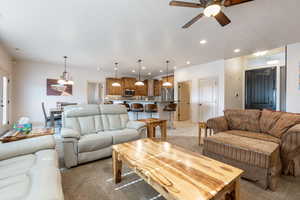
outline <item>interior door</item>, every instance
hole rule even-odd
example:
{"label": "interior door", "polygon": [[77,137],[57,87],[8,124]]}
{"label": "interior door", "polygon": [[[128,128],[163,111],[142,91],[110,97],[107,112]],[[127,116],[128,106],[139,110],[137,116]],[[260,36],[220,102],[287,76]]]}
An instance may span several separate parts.
{"label": "interior door", "polygon": [[190,91],[189,82],[181,82],[179,83],[178,84],[178,101],[179,99],[178,106],[178,111],[177,113],[179,122],[180,121],[185,121],[190,119]]}
{"label": "interior door", "polygon": [[97,104],[101,103],[101,84],[94,82],[88,82],[87,94],[87,98],[88,104]]}
{"label": "interior door", "polygon": [[246,76],[245,82],[246,89],[245,108],[248,109],[267,109],[276,110],[276,67],[272,67],[274,68],[268,68],[252,70],[246,71],[245,78]]}
{"label": "interior door", "polygon": [[218,113],[218,84],[217,79],[213,78],[214,79],[204,79],[199,81],[199,117],[200,121],[206,121],[211,118],[216,117]]}

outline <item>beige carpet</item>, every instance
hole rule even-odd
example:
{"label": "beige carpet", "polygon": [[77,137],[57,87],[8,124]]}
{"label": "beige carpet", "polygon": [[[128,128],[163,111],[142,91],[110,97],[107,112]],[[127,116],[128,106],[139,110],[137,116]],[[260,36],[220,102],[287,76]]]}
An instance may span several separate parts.
{"label": "beige carpet", "polygon": [[[62,170],[62,183],[65,196],[65,200],[156,200],[162,200],[165,198],[158,196],[157,192],[146,183],[140,180],[138,176],[132,173],[124,177],[121,183],[117,185],[114,184],[111,179],[112,175],[111,158],[101,160],[97,161],[66,170]],[[276,192],[268,191],[270,190],[265,191],[249,181],[242,180],[241,185],[241,200],[300,200],[300,177],[297,178],[293,177],[284,177],[281,178],[280,183]],[[201,153],[201,148],[197,143],[198,141],[196,137],[175,136],[171,136],[168,141],[188,149],[195,152]],[[124,168],[124,173],[129,172],[130,169]]]}

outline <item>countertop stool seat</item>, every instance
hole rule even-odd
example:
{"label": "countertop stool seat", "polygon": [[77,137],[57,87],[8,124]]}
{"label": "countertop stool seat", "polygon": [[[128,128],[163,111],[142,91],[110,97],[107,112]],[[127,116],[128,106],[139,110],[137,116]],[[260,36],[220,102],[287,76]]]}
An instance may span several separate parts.
{"label": "countertop stool seat", "polygon": [[153,113],[157,113],[158,111],[158,109],[157,104],[146,104],[145,107],[145,111],[146,113],[150,113],[151,117],[152,119],[153,117]]}
{"label": "countertop stool seat", "polygon": [[135,112],[137,117],[136,118],[137,121],[139,118],[138,113],[143,112],[144,112],[144,108],[143,104],[139,103],[133,103],[132,102],[131,107],[130,111],[132,112]]}
{"label": "countertop stool seat", "polygon": [[176,103],[168,103],[163,109],[163,111],[168,112],[169,112],[168,127],[172,129],[174,129],[174,124],[173,113],[176,111],[177,105]]}

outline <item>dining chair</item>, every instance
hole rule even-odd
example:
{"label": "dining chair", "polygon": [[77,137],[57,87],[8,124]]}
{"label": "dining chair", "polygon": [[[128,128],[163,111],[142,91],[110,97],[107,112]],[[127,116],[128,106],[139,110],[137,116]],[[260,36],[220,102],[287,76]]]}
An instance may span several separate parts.
{"label": "dining chair", "polygon": [[[46,108],[45,109],[45,104],[46,103],[42,102],[42,109],[44,117],[45,123],[45,127],[47,127],[49,121],[50,122],[51,121],[51,117],[47,115]],[[61,120],[61,115],[56,115],[55,114],[54,119],[55,122]]]}

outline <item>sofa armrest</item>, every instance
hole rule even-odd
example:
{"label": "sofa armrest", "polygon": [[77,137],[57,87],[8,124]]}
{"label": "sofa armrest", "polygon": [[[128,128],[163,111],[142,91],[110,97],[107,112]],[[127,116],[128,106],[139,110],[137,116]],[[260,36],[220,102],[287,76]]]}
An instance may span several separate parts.
{"label": "sofa armrest", "polygon": [[0,160],[11,158],[18,156],[35,153],[38,151],[48,149],[54,149],[55,147],[55,141],[53,136],[52,135],[48,135],[46,136],[36,137],[17,141],[6,143],[4,143],[0,144]]}
{"label": "sofa armrest", "polygon": [[213,129],[214,133],[216,133],[228,130],[229,129],[227,121],[225,117],[223,115],[222,117],[218,117],[210,119],[207,122],[207,127],[211,129]]}
{"label": "sofa armrest", "polygon": [[300,124],[297,124],[290,128],[281,138],[281,156],[283,164],[283,172],[288,175],[290,174],[296,176],[300,176]]}
{"label": "sofa armrest", "polygon": [[127,124],[127,128],[131,129],[135,129],[138,130],[142,128],[146,127],[146,123],[139,121],[129,121]]}
{"label": "sofa armrest", "polygon": [[66,128],[62,128],[61,131],[61,136],[64,138],[74,138],[78,139],[80,138],[80,134],[77,130]]}

